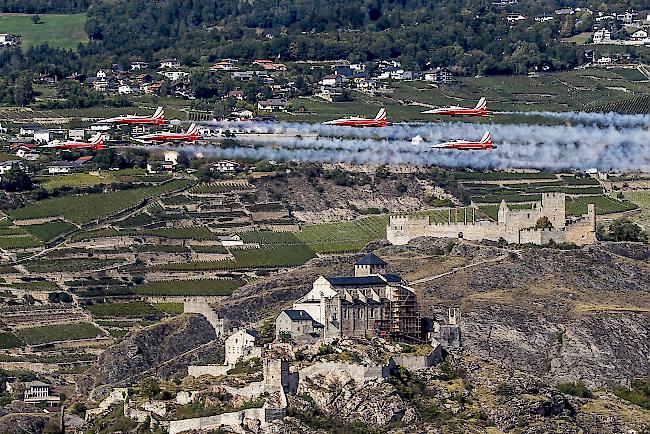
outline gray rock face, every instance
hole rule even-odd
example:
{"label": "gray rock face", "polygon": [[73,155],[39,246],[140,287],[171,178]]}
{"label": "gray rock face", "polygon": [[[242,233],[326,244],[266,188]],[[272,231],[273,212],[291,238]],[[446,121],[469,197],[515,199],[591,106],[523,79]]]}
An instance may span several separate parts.
{"label": "gray rock face", "polygon": [[0,433],[7,434],[41,434],[50,420],[49,416],[36,414],[13,413],[0,417]]}
{"label": "gray rock face", "polygon": [[[414,422],[416,418],[415,410],[400,397],[392,385],[384,382],[376,381],[368,382],[363,385],[356,385],[353,380],[342,384],[324,378],[322,382],[316,382],[302,391],[302,396],[309,395],[313,401],[313,405],[322,413],[334,418],[348,422],[359,421],[371,426],[384,426],[391,423],[400,422],[407,424]],[[303,407],[311,405],[300,397],[290,397],[290,405],[296,407]]]}
{"label": "gray rock face", "polygon": [[165,378],[169,378],[177,374],[183,376],[187,374],[187,364],[197,363],[206,358],[215,348],[217,336],[213,328],[204,317],[197,315],[183,315],[136,331],[129,335],[122,341],[106,350],[98,359],[96,371],[93,380],[94,385],[124,386],[135,383],[144,376],[155,374]]}

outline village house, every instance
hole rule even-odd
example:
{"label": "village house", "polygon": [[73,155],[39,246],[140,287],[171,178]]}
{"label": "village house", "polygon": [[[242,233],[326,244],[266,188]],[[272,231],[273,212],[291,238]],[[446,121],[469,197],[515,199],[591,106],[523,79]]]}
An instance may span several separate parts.
{"label": "village house", "polygon": [[25,390],[24,393],[24,401],[28,403],[43,403],[52,405],[60,403],[60,397],[56,396],[50,394],[50,384],[38,380],[24,383]]}
{"label": "village house", "polygon": [[34,131],[33,136],[34,141],[38,143],[44,144],[49,142],[53,138],[54,134],[52,131],[45,129],[39,129]]}
{"label": "village house", "polygon": [[453,75],[449,69],[445,68],[437,68],[430,71],[425,72],[423,75],[425,81],[434,83],[439,84],[451,84],[454,80]]}
{"label": "village house", "polygon": [[608,30],[604,29],[600,29],[593,33],[592,37],[594,45],[595,44],[608,44],[612,42],[611,36],[611,32]]}
{"label": "village house", "polygon": [[137,71],[144,70],[149,68],[149,64],[146,62],[142,62],[136,61],[138,62],[132,62],[130,65],[131,72],[132,71]]}
{"label": "village house", "polygon": [[165,59],[160,62],[160,64],[159,68],[162,69],[175,69],[180,68],[181,64],[177,59]]}
{"label": "village house", "polygon": [[527,17],[521,14],[513,13],[508,13],[506,17],[507,22],[512,24],[517,22],[526,20],[528,18]]}
{"label": "village house", "polygon": [[16,156],[23,159],[27,161],[34,161],[38,160],[39,156],[39,154],[37,150],[32,147],[24,146],[20,146],[16,152]]}
{"label": "village house", "polygon": [[140,92],[140,86],[136,84],[121,84],[118,88],[118,93],[122,95],[128,95],[138,93]]}
{"label": "village house", "polygon": [[182,78],[189,76],[189,72],[179,71],[165,71],[160,74],[164,76],[168,79],[172,81],[176,81]]}
{"label": "village house", "polygon": [[259,110],[272,112],[273,111],[278,111],[286,109],[288,106],[287,100],[283,99],[270,99],[258,101],[257,106]]}
{"label": "village house", "polygon": [[537,16],[533,19],[537,22],[549,22],[554,20],[554,15],[550,14],[542,14]]}
{"label": "village house", "polygon": [[238,162],[230,160],[223,160],[212,163],[210,166],[210,171],[216,171],[222,173],[234,173],[240,170],[240,165]]}
{"label": "village house", "polygon": [[17,36],[12,34],[4,33],[0,33],[0,46],[16,46],[20,44],[20,38]]}
{"label": "village house", "polygon": [[228,97],[232,97],[238,100],[244,100],[244,92],[240,90],[232,90],[228,92]]}
{"label": "village house", "polygon": [[256,357],[262,357],[263,348],[255,345],[258,338],[258,333],[252,330],[240,329],[225,340],[225,364],[231,366],[235,365],[238,361],[244,361]]}
{"label": "village house", "polygon": [[240,68],[236,65],[237,61],[232,59],[223,59],[216,63],[209,68],[209,71],[213,72],[230,71],[235,71]]}
{"label": "village house", "polygon": [[69,173],[77,167],[75,163],[67,161],[57,161],[52,163],[48,167],[48,173],[52,175],[65,174]]}
{"label": "village house", "polygon": [[315,337],[327,339],[332,338],[374,336],[391,337],[395,339],[416,340],[420,338],[422,330],[416,294],[399,275],[386,273],[387,263],[373,254],[367,254],[354,263],[354,276],[330,277],[320,276],[313,284],[311,291],[293,304],[293,308],[283,311],[276,319],[276,333],[287,332],[291,334],[292,339],[307,339]]}

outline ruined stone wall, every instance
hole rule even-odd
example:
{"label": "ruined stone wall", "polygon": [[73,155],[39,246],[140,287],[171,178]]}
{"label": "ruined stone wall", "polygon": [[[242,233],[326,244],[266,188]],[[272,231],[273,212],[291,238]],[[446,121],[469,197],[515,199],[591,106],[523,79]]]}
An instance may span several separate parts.
{"label": "ruined stone wall", "polygon": [[224,319],[220,318],[210,306],[206,298],[199,297],[191,298],[184,302],[184,313],[194,313],[203,315],[213,327],[217,336],[224,336],[226,329],[226,323]]}
{"label": "ruined stone wall", "polygon": [[203,375],[219,376],[224,375],[233,367],[221,365],[188,365],[188,375],[194,377],[199,377]]}
{"label": "ruined stone wall", "polygon": [[266,409],[260,408],[253,408],[236,412],[226,413],[220,415],[188,419],[182,420],[170,421],[169,428],[169,434],[178,434],[183,432],[204,430],[209,429],[217,429],[222,426],[228,426],[233,432],[240,433],[246,433],[244,426],[245,420],[259,421],[265,424],[267,419],[266,414]]}
{"label": "ruined stone wall", "polygon": [[581,219],[568,225],[566,229],[566,241],[579,245],[593,244],[597,242],[596,233],[596,221],[595,204],[588,204],[588,210],[586,215]]}
{"label": "ruined stone wall", "polygon": [[410,219],[402,217],[391,217],[387,229],[387,238],[392,244],[399,245],[407,244],[410,240],[419,237],[460,238],[471,240],[481,240],[485,239],[497,241],[502,238],[511,243],[519,243],[518,229],[501,224],[492,222],[479,222],[475,224],[465,224],[461,223],[449,224],[428,224],[428,218],[423,219],[419,218]]}
{"label": "ruined stone wall", "polygon": [[521,230],[519,244],[525,244],[530,243],[540,245],[547,244],[552,241],[556,243],[564,243],[566,240],[566,233],[561,230],[546,228],[548,229],[531,229]]}

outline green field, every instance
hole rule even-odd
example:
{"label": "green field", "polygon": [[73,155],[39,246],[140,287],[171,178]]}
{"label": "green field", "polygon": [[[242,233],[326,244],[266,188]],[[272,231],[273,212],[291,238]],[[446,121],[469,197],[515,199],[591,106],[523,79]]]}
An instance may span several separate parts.
{"label": "green field", "polygon": [[579,216],[587,213],[587,204],[594,203],[595,205],[597,215],[602,215],[627,211],[635,209],[637,207],[633,203],[620,201],[607,196],[584,196],[586,197],[567,198],[566,205],[566,211],[567,215]]}
{"label": "green field", "polygon": [[103,332],[93,324],[87,323],[75,323],[71,324],[52,325],[22,329],[15,332],[16,335],[30,345],[35,345],[59,341],[87,339],[103,336]]}
{"label": "green field", "polygon": [[5,249],[9,250],[16,249],[22,249],[33,248],[42,246],[41,240],[37,238],[30,235],[25,236],[0,236],[0,249]]}
{"label": "green field", "polygon": [[195,280],[165,281],[151,282],[136,287],[136,293],[141,295],[160,296],[226,296],[231,295],[233,291],[244,284],[242,280],[228,279],[199,279]]}
{"label": "green field", "polygon": [[102,269],[121,262],[120,260],[112,259],[83,258],[83,259],[75,258],[77,259],[44,259],[32,260],[24,264],[30,272],[40,273],[57,272],[78,272],[92,270]]}
{"label": "green field", "polygon": [[46,44],[52,47],[68,49],[76,49],[79,43],[84,43],[88,41],[88,37],[85,31],[86,14],[70,14],[66,15],[52,14],[39,14],[41,20],[37,25],[32,22],[31,15],[23,14],[0,14],[0,31],[3,33],[9,33],[17,35],[21,37],[21,47],[25,50],[31,46]]}
{"label": "green field", "polygon": [[44,242],[48,242],[64,234],[76,229],[76,226],[61,220],[55,220],[50,222],[42,224],[24,226],[25,229],[31,234]]}
{"label": "green field", "polygon": [[107,303],[95,304],[87,307],[87,310],[95,317],[105,318],[108,317],[133,318],[141,317],[150,315],[157,316],[160,312],[155,307],[148,303],[140,301],[132,301],[134,302],[118,303]]}
{"label": "green field", "polygon": [[192,181],[184,180],[173,180],[167,183],[152,187],[135,188],[107,193],[60,197],[39,201],[8,213],[15,219],[26,219],[57,216],[62,216],[68,221],[79,224],[85,224],[118,213],[136,205],[146,198],[154,197],[190,186]]}
{"label": "green field", "polygon": [[0,349],[7,349],[20,347],[24,344],[20,339],[13,334],[8,332],[0,332]]}
{"label": "green field", "polygon": [[36,181],[43,188],[50,191],[61,188],[80,188],[89,187],[102,184],[109,184],[119,182],[127,183],[141,181],[159,182],[160,180],[153,177],[149,178],[144,169],[124,169],[116,171],[103,171],[99,174],[83,173],[77,173],[37,178]]}
{"label": "green field", "polygon": [[319,253],[354,252],[358,252],[369,242],[386,238],[386,227],[388,223],[388,216],[373,216],[347,222],[343,222],[309,225],[304,226],[301,231],[297,234],[298,238],[306,243],[315,251]]}
{"label": "green field", "polygon": [[645,229],[646,231],[650,230],[650,190],[639,190],[637,191],[629,191],[625,192],[625,198],[636,205],[641,208],[641,213],[633,217],[634,220],[639,222]]}

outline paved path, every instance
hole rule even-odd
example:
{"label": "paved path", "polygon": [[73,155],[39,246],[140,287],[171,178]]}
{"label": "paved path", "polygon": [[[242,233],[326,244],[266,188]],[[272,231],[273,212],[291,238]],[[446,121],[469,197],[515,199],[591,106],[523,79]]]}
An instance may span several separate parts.
{"label": "paved path", "polygon": [[414,281],[409,282],[410,286],[416,285],[424,283],[444,277],[451,275],[459,271],[475,267],[481,265],[489,263],[493,263],[498,262],[508,257],[508,254],[503,254],[494,258],[483,260],[469,264],[464,266],[458,267],[444,273],[419,279]]}

